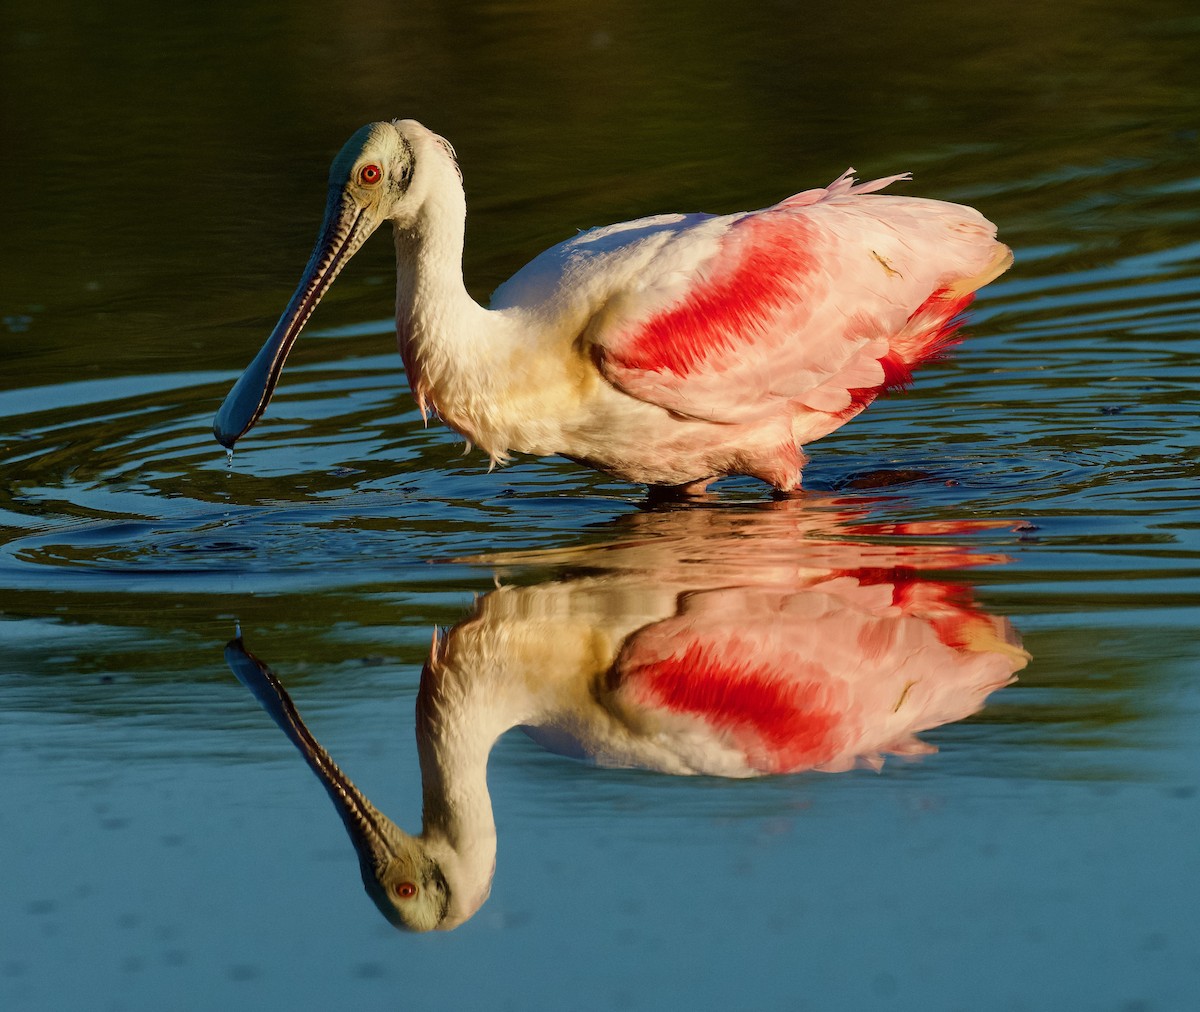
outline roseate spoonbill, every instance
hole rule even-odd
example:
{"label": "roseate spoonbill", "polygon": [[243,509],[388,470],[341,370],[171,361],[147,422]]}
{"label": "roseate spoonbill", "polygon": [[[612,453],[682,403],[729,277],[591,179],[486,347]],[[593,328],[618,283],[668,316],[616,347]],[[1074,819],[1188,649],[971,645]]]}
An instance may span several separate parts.
{"label": "roseate spoonbill", "polygon": [[409,383],[423,416],[433,412],[500,464],[514,452],[567,457],[630,481],[695,493],[723,474],[753,475],[786,492],[799,488],[804,445],[827,434],[863,410],[883,390],[907,383],[913,368],[945,346],[975,291],[1008,268],[1012,253],[995,239],[995,227],[972,208],[934,200],[875,193],[908,173],[859,183],[849,170],[825,188],[808,190],[756,213],[660,215],[583,232],[539,255],[496,291],[487,310],[468,296],[461,274],[466,198],[452,145],[413,120],[371,123],[355,133],[332,162],[324,223],[300,284],[267,342],[229,393],[214,420],[215,437],[230,449],[265,411],[292,344],[329,285],[370,234],[386,220],[393,224],[397,263],[396,332]]}
{"label": "roseate spoonbill", "polygon": [[[415,716],[424,805],[422,833],[406,834],[371,804],[309,732],[277,677],[236,640],[227,647],[226,660],[303,754],[336,805],[355,846],[366,891],[395,925],[416,930],[452,928],[469,918],[487,899],[495,867],[496,832],[487,780],[488,755],[499,736],[516,725],[546,749],[601,765],[733,777],[882,765],[883,753],[914,754],[934,751],[914,734],[978,711],[989,693],[1009,683],[1028,659],[1007,622],[979,611],[964,586],[921,577],[920,567],[944,569],[1001,559],[940,545],[888,546],[796,540],[797,518],[762,512],[673,511],[612,544],[563,552],[491,557],[500,566],[561,563],[557,577],[537,586],[502,586],[479,600],[472,615],[435,640],[421,676]],[[685,514],[719,512],[698,524]]]}

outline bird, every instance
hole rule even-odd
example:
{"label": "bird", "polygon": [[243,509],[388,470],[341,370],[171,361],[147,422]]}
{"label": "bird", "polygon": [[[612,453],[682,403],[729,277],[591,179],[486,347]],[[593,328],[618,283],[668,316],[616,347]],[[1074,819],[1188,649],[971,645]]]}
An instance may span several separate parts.
{"label": "bird", "polygon": [[[601,766],[733,778],[882,767],[884,753],[913,756],[935,751],[915,733],[976,713],[990,693],[1010,683],[1029,658],[1008,621],[981,611],[964,585],[925,573],[1006,561],[1003,556],[945,544],[883,544],[826,539],[840,524],[839,512],[679,509],[634,517],[620,536],[596,545],[490,555],[469,560],[502,573],[540,571],[542,583],[502,585],[477,600],[470,615],[445,632],[436,631],[421,674],[414,715],[424,801],[422,831],[411,835],[377,809],[340,769],[306,726],[278,677],[237,638],[226,647],[226,661],[298,748],[333,800],[358,855],[363,884],[379,910],[397,928],[419,931],[452,929],[472,917],[489,897],[496,866],[497,834],[487,778],[488,757],[499,736],[517,726],[546,750]],[[905,534],[947,533],[945,521],[928,530],[908,524]],[[804,503],[794,497],[769,506]]]}
{"label": "bird", "polygon": [[452,144],[413,119],[373,122],[356,131],[332,161],[323,224],[300,282],[268,339],[225,398],[213,422],[214,436],[228,450],[264,414],[293,343],[331,283],[368,237],[386,221],[393,226],[397,268],[396,337],[412,394],[426,422],[435,414],[499,466],[517,454],[559,455],[670,497],[700,495],[714,479],[747,474],[786,494],[800,490],[805,445],[841,427],[885,391],[908,385],[914,368],[952,344],[963,313],[978,289],[1008,269],[1013,255],[996,237],[996,227],[970,206],[878,192],[911,176],[909,172],[861,182],[850,168],[826,187],[809,189],[762,210],[727,214],[661,214],[581,232],[541,253],[495,290],[486,309],[467,294],[462,271],[466,210],[462,173]]}

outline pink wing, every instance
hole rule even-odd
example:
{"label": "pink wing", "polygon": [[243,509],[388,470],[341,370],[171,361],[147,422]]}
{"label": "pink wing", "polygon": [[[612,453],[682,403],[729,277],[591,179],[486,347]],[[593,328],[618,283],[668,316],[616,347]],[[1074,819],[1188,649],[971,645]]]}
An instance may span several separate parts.
{"label": "pink wing", "polygon": [[740,751],[750,769],[767,773],[848,769],[861,762],[877,766],[883,754],[926,750],[913,733],[969,716],[981,707],[987,694],[1009,683],[1028,658],[1007,623],[976,611],[965,588],[916,579],[866,572],[833,576],[802,591],[736,588],[687,595],[680,613],[639,630],[625,642],[612,674],[615,703],[629,722],[700,750],[706,737],[718,749]]}
{"label": "pink wing", "polygon": [[[954,319],[971,300],[973,290],[1005,270],[1012,257],[995,239],[995,227],[972,208],[926,199],[871,195],[904,175],[855,184],[850,170],[827,188],[807,191],[763,211],[722,217],[666,216],[585,233],[539,258],[545,284],[549,258],[557,258],[559,292],[571,287],[577,310],[587,308],[582,337],[602,374],[621,391],[682,415],[724,422],[753,421],[786,406],[823,413],[808,438],[830,431],[888,387],[906,383],[912,368],[944,346],[954,333]],[[529,267],[512,281],[529,281]]]}

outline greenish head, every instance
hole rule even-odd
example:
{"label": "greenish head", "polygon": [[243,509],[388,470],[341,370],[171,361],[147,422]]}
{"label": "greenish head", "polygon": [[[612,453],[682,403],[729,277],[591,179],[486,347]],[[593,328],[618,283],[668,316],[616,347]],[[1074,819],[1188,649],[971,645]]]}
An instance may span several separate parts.
{"label": "greenish head", "polygon": [[266,342],[230,391],[213,421],[214,438],[229,449],[262,416],[271,398],[292,345],[315,308],[343,267],[380,225],[389,220],[401,228],[414,227],[429,201],[440,199],[462,202],[461,176],[450,144],[412,119],[371,123],[356,131],[335,157],[330,168],[324,217],[315,246],[291,300]]}

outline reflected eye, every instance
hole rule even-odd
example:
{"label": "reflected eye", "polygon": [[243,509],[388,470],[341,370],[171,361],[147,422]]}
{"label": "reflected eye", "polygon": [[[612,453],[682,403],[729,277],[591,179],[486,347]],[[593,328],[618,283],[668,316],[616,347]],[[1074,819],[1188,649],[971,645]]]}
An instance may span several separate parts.
{"label": "reflected eye", "polygon": [[394,893],[398,898],[407,900],[417,896],[418,888],[414,883],[405,881],[397,884],[394,888]]}
{"label": "reflected eye", "polygon": [[377,184],[382,180],[382,169],[376,164],[370,163],[361,167],[358,172],[358,179],[360,184],[370,186]]}

